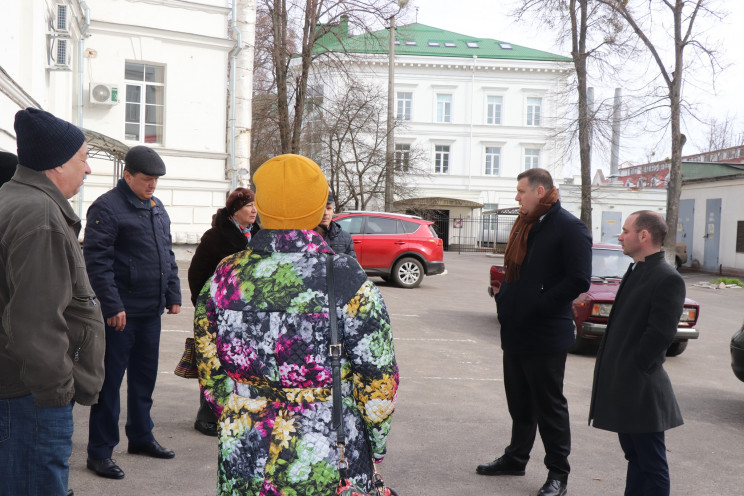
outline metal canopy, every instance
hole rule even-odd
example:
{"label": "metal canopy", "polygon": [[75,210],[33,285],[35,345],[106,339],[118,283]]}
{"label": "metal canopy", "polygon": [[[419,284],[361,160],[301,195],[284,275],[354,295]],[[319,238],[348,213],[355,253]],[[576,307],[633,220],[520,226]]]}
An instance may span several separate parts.
{"label": "metal canopy", "polygon": [[484,205],[473,201],[459,199],[440,197],[426,197],[422,198],[414,198],[399,200],[393,203],[397,207],[425,207],[429,208],[440,207],[458,207],[483,208]]}
{"label": "metal canopy", "polygon": [[89,157],[106,159],[111,160],[114,164],[114,168],[112,176],[113,186],[115,187],[118,180],[122,175],[124,159],[130,147],[129,146],[103,134],[85,128],[81,128],[86,138],[88,145]]}

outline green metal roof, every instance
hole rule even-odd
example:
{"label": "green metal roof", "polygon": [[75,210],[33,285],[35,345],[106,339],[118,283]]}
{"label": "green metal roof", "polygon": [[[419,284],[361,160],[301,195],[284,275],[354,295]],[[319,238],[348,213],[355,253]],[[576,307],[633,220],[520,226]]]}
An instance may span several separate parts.
{"label": "green metal roof", "polygon": [[732,164],[704,162],[692,162],[682,161],[682,178],[684,181],[693,180],[703,180],[744,174],[744,164]]}
{"label": "green metal roof", "polygon": [[[493,39],[473,37],[440,29],[419,23],[397,26],[395,54],[403,55],[472,58],[475,54],[478,58],[570,62],[571,58],[525,47]],[[365,54],[388,54],[389,30],[386,29],[349,37],[347,25],[342,19],[341,23],[322,26],[329,32],[318,40],[315,51],[321,53],[326,51]]]}

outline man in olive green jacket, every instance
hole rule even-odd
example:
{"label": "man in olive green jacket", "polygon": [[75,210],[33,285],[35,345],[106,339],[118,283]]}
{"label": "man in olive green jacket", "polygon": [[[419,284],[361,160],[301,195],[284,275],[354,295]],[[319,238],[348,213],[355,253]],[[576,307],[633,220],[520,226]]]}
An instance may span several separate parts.
{"label": "man in olive green jacket", "polygon": [[[104,377],[103,361],[105,348],[104,324],[99,305],[89,283],[78,237],[81,225],[68,200],[77,193],[90,169],[87,163],[87,147],[83,133],[73,125],[38,109],[26,109],[16,113],[15,128],[17,137],[19,165],[13,178],[0,189],[0,359],[0,494],[41,494],[59,496],[70,494],[67,487],[73,428],[72,406],[75,402],[90,405],[96,402]],[[4,435],[2,425],[11,426]]]}

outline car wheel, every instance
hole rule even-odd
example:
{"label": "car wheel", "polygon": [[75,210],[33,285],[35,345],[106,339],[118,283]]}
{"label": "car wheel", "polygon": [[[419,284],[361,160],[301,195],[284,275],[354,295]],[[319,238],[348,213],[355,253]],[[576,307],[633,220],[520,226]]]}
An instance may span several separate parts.
{"label": "car wheel", "polygon": [[417,260],[413,258],[403,258],[396,263],[392,274],[392,278],[397,285],[403,288],[410,289],[419,286],[423,279],[424,275],[422,264]]}
{"label": "car wheel", "polygon": [[666,356],[670,357],[674,357],[678,356],[684,352],[688,344],[688,340],[684,340],[680,341],[676,341],[667,349]]}
{"label": "car wheel", "polygon": [[576,326],[574,322],[574,332],[575,342],[570,348],[569,346],[568,352],[574,354],[585,354],[591,351],[593,343],[589,340],[582,337],[577,334]]}

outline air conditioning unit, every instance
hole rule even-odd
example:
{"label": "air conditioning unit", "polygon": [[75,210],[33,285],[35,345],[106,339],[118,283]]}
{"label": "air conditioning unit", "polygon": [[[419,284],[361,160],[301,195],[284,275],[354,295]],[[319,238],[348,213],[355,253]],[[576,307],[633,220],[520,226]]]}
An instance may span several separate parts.
{"label": "air conditioning unit", "polygon": [[115,84],[97,83],[90,83],[89,90],[89,100],[91,104],[100,105],[113,105],[119,103],[118,88]]}
{"label": "air conditioning unit", "polygon": [[71,40],[62,38],[48,37],[48,51],[47,70],[71,71]]}
{"label": "air conditioning unit", "polygon": [[52,20],[54,32],[59,35],[69,35],[70,33],[68,13],[68,7],[66,4],[58,3],[55,10],[53,14],[54,16],[53,20]]}

